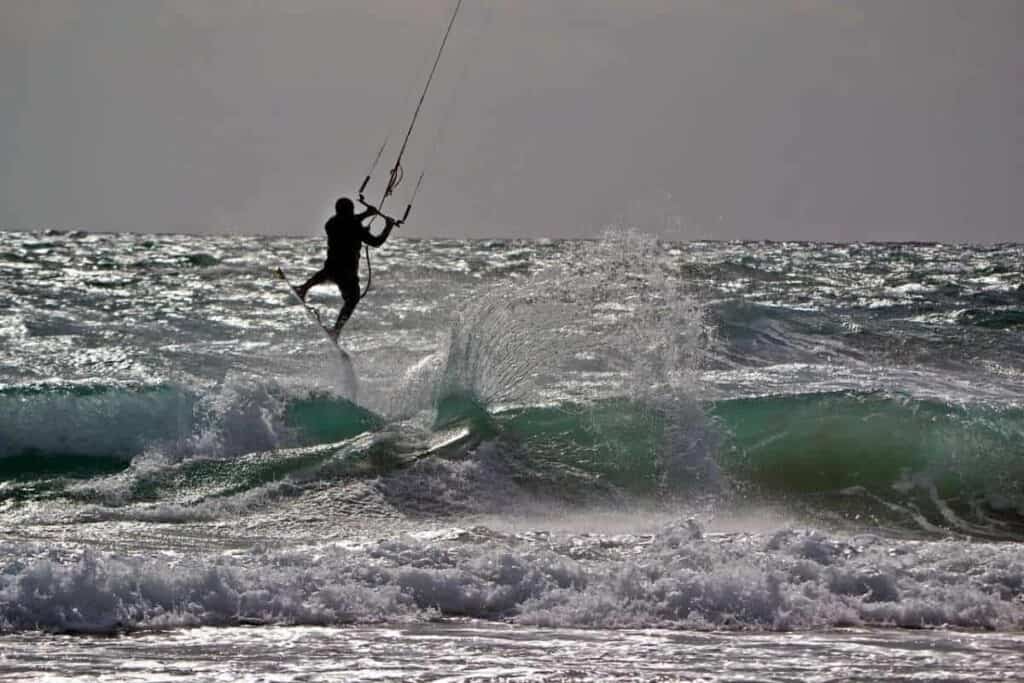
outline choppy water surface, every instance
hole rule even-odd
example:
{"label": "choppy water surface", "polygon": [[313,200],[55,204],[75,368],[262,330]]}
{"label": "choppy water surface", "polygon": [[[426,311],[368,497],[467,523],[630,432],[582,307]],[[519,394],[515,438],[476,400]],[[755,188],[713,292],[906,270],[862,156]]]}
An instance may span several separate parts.
{"label": "choppy water surface", "polygon": [[[592,242],[394,241],[375,253],[373,289],[344,332],[359,384],[345,382],[331,350],[268,273],[280,262],[297,281],[320,265],[318,240],[4,232],[0,247],[0,654],[0,675],[172,677],[185,670],[206,678],[319,676],[472,680],[490,677],[608,679],[872,679],[1011,680],[1024,626],[1024,246],[661,243],[623,231]],[[337,294],[324,286],[311,299],[325,310],[338,308]],[[265,658],[270,643],[295,653],[285,662]],[[228,669],[220,647],[248,664]],[[56,646],[68,655],[62,664],[46,657]]]}
{"label": "choppy water surface", "polygon": [[[125,681],[178,680],[228,680],[475,681],[504,680],[515,681],[566,680],[583,682],[617,680],[654,681],[694,680],[707,681],[932,681],[967,680],[984,671],[986,681],[1016,681],[1021,667],[1020,639],[1000,634],[964,634],[956,632],[885,632],[854,630],[778,634],[706,633],[653,630],[617,630],[541,629],[476,622],[400,626],[356,626],[343,629],[318,627],[208,628],[131,636],[98,642],[92,638],[19,635],[6,638],[8,674],[0,673],[0,681],[23,675],[102,676]],[[60,653],[60,664],[40,653],[41,645]]]}

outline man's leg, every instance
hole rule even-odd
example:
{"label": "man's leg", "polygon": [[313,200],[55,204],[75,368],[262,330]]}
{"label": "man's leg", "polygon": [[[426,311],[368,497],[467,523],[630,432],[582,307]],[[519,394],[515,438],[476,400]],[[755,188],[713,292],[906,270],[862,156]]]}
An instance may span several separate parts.
{"label": "man's leg", "polygon": [[344,303],[339,313],[336,321],[330,333],[334,339],[337,339],[341,330],[351,316],[360,298],[360,291],[358,281],[338,285],[342,295]]}
{"label": "man's leg", "polygon": [[309,289],[330,279],[326,267],[317,272],[312,276],[303,284],[295,289],[300,297],[304,302]]}

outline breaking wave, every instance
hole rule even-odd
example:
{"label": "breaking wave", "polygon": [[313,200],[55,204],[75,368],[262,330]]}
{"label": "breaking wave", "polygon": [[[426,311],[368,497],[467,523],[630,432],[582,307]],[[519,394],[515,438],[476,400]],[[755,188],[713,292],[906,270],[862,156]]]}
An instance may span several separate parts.
{"label": "breaking wave", "polygon": [[[181,488],[224,496],[291,479],[327,481],[403,468],[424,457],[453,462],[478,458],[482,448],[518,468],[517,480],[534,490],[555,491],[565,500],[586,499],[588,491],[614,489],[623,494],[656,499],[718,496],[735,501],[766,501],[823,518],[995,538],[1024,537],[1024,411],[959,405],[874,394],[841,393],[726,400],[684,408],[641,397],[494,407],[465,390],[438,397],[428,412],[386,419],[343,399],[326,395],[286,396],[277,388],[241,384],[204,398],[170,387],[135,390],[104,388],[4,393],[2,431],[6,448],[0,467],[8,481],[0,498],[70,496],[71,481],[127,470],[135,483],[119,489],[117,504],[179,497]],[[37,421],[18,420],[23,409]],[[337,453],[344,453],[345,467],[339,467]],[[52,424],[37,416],[50,414]]]}

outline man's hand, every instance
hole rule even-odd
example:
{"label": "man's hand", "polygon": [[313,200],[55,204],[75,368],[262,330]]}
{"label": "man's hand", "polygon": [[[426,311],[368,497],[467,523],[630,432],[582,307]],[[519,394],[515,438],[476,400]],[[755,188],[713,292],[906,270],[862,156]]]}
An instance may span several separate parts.
{"label": "man's hand", "polygon": [[378,215],[380,212],[376,207],[367,204],[366,207],[365,213],[370,216]]}

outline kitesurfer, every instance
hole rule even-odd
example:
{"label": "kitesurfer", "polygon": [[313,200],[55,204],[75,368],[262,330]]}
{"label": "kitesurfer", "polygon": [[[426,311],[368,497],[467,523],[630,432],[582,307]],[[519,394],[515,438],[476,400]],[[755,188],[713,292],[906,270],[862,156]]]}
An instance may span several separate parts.
{"label": "kitesurfer", "polygon": [[[385,243],[397,221],[380,213],[377,208],[367,204],[363,212],[356,214],[353,202],[342,196],[335,204],[336,214],[325,223],[328,244],[327,257],[323,267],[296,290],[304,302],[309,289],[317,285],[329,281],[336,284],[343,298],[343,305],[333,326],[328,332],[335,341],[341,330],[350,317],[360,299],[359,264],[361,250],[364,244],[377,248]],[[377,237],[362,222],[380,214],[385,220],[385,227]]]}

